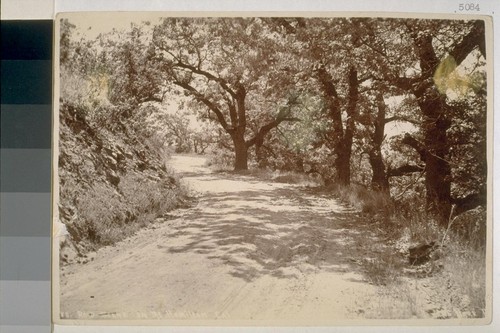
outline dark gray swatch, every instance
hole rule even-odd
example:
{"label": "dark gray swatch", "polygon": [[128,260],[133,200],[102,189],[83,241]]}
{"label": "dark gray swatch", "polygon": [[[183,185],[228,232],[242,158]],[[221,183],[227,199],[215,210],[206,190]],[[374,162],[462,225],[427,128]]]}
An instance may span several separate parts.
{"label": "dark gray swatch", "polygon": [[44,59],[48,60],[52,59],[53,20],[6,20],[2,19],[0,26],[1,58],[2,60],[13,59],[38,60]]}
{"label": "dark gray swatch", "polygon": [[1,192],[50,192],[51,188],[51,149],[0,149],[0,173],[1,183],[0,188]]}
{"label": "dark gray swatch", "polygon": [[4,237],[51,237],[51,193],[0,193],[0,235]]}
{"label": "dark gray swatch", "polygon": [[1,118],[0,122],[1,128],[1,135],[0,140],[1,144],[1,148],[40,148],[47,149],[51,148],[51,135],[52,113],[52,106],[48,104],[35,105],[1,104]]}
{"label": "dark gray swatch", "polygon": [[1,99],[1,104],[52,104],[52,64],[51,60],[1,60]]}

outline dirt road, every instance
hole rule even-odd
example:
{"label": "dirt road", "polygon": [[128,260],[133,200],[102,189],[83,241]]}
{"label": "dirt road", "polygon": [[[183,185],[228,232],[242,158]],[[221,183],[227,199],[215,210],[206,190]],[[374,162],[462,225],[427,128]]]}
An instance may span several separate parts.
{"label": "dirt road", "polygon": [[261,181],[253,177],[228,173],[211,173],[201,157],[173,156],[171,163],[198,198],[192,208],[175,211],[172,218],[161,220],[118,244],[100,249],[95,255],[95,260],[85,264],[74,264],[64,267],[61,274],[61,318],[123,319],[214,320],[238,320],[241,324],[250,320],[290,324],[298,323],[326,324],[339,319],[353,319],[365,313],[363,298],[376,292],[376,288],[365,281],[356,262],[367,255],[363,244],[373,235],[368,226],[353,218],[354,212],[318,190],[297,185]]}

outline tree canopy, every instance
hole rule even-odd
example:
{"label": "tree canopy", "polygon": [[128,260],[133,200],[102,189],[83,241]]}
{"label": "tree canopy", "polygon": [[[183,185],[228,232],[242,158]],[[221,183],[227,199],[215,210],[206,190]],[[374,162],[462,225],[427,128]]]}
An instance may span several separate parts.
{"label": "tree canopy", "polygon": [[[251,166],[286,169],[319,174],[325,182],[346,185],[355,182],[393,196],[403,193],[405,188],[423,188],[427,211],[442,221],[447,220],[453,204],[461,211],[485,202],[487,168],[486,161],[486,46],[484,21],[387,18],[218,17],[214,18],[162,18],[157,25],[150,22],[133,23],[128,31],[103,33],[95,40],[72,40],[70,36],[75,27],[68,20],[61,23],[61,73],[68,84],[63,97],[76,100],[86,98],[69,84],[85,85],[93,97],[85,102],[90,116],[113,107],[126,108],[128,113],[149,111],[157,114],[152,127],[167,140],[177,142],[182,152],[193,148],[200,152],[213,143],[213,149],[229,149],[234,157],[234,170],[244,170]],[[217,125],[205,126],[205,132],[191,133],[180,116],[163,114],[166,104],[183,101],[184,107],[201,120]],[[395,122],[408,125],[411,131],[388,135],[387,125]]]}

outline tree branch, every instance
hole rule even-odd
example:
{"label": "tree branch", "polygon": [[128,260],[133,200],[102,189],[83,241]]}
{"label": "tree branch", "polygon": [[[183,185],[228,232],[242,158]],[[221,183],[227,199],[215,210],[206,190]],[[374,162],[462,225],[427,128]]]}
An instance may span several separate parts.
{"label": "tree branch", "polygon": [[393,121],[401,121],[408,122],[415,125],[419,125],[420,124],[417,120],[402,116],[392,116],[394,117],[389,117],[384,119],[385,124],[386,124]]}
{"label": "tree branch", "polygon": [[424,144],[420,142],[411,136],[410,134],[406,133],[403,138],[401,142],[415,149],[419,154],[422,161],[425,161],[427,156],[427,149],[426,149]]}
{"label": "tree branch", "polygon": [[186,64],[178,60],[177,63],[173,64],[173,66],[174,66],[190,70],[192,72],[203,76],[210,80],[217,82],[220,86],[234,98],[236,99],[236,92],[231,89],[228,85],[227,81],[224,79],[216,76],[209,72],[202,70],[198,67],[193,66],[188,64]]}
{"label": "tree branch", "polygon": [[407,91],[411,91],[414,87],[417,84],[421,82],[422,78],[420,77],[406,78],[408,77],[393,77],[388,79],[397,87],[403,90]]}
{"label": "tree branch", "polygon": [[278,118],[261,127],[256,135],[252,138],[246,142],[246,144],[247,148],[248,148],[258,143],[262,143],[264,136],[268,133],[274,128],[284,121],[299,121],[299,119],[298,118],[290,117],[281,117],[283,118]]}
{"label": "tree branch", "polygon": [[470,53],[477,47],[478,47],[480,51],[484,58],[486,58],[485,43],[485,30],[484,21],[476,20],[470,32],[463,38],[461,42],[456,45],[450,52],[450,55],[453,57],[457,64],[457,66],[461,64]]}
{"label": "tree branch", "polygon": [[163,94],[162,98],[157,97],[153,96],[149,96],[145,97],[139,101],[139,103],[154,102],[162,103],[163,101]]}
{"label": "tree branch", "polygon": [[409,164],[406,164],[394,169],[390,169],[386,172],[388,177],[401,176],[406,175],[411,173],[420,172],[424,171],[425,168],[421,166]]}
{"label": "tree branch", "polygon": [[219,122],[226,132],[230,133],[235,129],[229,128],[229,127],[225,119],[223,114],[220,109],[207,98],[197,90],[191,86],[187,83],[178,81],[174,81],[173,83],[189,92],[199,101],[206,105],[209,109],[215,113]]}
{"label": "tree branch", "polygon": [[486,204],[487,198],[486,192],[487,191],[483,190],[477,193],[470,194],[462,198],[452,198],[451,203],[456,205],[455,211],[456,215],[460,214],[468,210],[476,208],[477,206]]}

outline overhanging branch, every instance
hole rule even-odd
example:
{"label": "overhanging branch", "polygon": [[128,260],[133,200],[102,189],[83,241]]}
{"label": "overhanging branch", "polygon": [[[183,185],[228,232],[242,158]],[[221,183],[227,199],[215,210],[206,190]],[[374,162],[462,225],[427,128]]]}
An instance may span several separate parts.
{"label": "overhanging branch", "polygon": [[174,67],[178,67],[190,70],[192,72],[203,76],[210,80],[217,82],[220,86],[234,98],[236,99],[236,92],[231,89],[228,85],[228,82],[224,79],[216,76],[209,72],[202,70],[198,67],[197,67],[178,61],[177,63],[173,64]]}
{"label": "overhanging branch", "polygon": [[427,150],[424,145],[424,144],[417,140],[409,134],[407,132],[401,142],[415,149],[419,154],[422,161],[425,161],[427,157]]}
{"label": "overhanging branch", "polygon": [[246,142],[246,144],[247,148],[248,148],[256,144],[262,144],[264,138],[266,134],[270,132],[273,128],[275,128],[281,123],[284,121],[299,121],[300,119],[292,117],[284,117],[282,118],[278,118],[261,127],[256,135],[252,138]]}
{"label": "overhanging branch", "polygon": [[407,122],[415,125],[419,125],[420,123],[416,120],[408,117],[400,116],[392,116],[394,117],[389,117],[384,119],[385,124],[390,123],[388,122],[396,121]]}
{"label": "overhanging branch", "polygon": [[451,198],[452,204],[456,204],[455,212],[457,215],[471,209],[473,209],[480,205],[485,205],[487,201],[486,191],[484,189],[478,193],[473,193],[461,198]]}
{"label": "overhanging branch", "polygon": [[178,81],[174,81],[173,83],[189,92],[199,101],[206,105],[209,109],[215,113],[219,122],[226,132],[231,133],[232,129],[228,125],[221,110],[205,96],[193,87],[187,83]]}
{"label": "overhanging branch", "polygon": [[477,47],[478,47],[480,51],[484,58],[486,58],[485,43],[485,32],[484,21],[477,20],[474,24],[470,32],[450,51],[450,55],[453,57],[457,64],[457,66],[461,64],[470,53]]}
{"label": "overhanging branch", "polygon": [[387,172],[387,176],[390,177],[402,176],[417,172],[421,172],[425,170],[426,169],[422,166],[409,164],[406,164],[394,169],[389,169]]}

